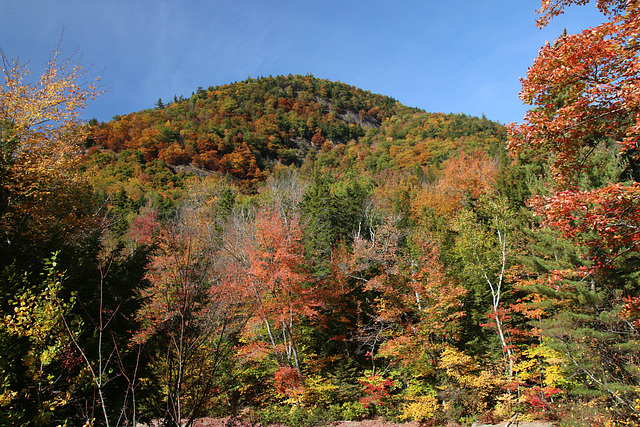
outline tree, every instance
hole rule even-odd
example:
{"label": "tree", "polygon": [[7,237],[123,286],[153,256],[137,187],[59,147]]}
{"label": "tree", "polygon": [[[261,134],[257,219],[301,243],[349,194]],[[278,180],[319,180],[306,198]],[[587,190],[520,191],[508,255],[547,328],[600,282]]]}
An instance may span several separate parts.
{"label": "tree", "polygon": [[[599,0],[596,5],[609,19],[606,23],[574,35],[565,34],[543,47],[522,83],[521,99],[535,107],[526,113],[524,123],[510,126],[509,148],[518,156],[536,156],[550,162],[553,185],[546,197],[539,195],[531,200],[535,211],[545,226],[558,231],[584,250],[585,264],[576,263],[564,270],[554,270],[541,274],[538,280],[555,292],[540,290],[559,309],[543,324],[542,335],[565,357],[566,367],[577,378],[582,378],[587,387],[575,389],[576,394],[585,388],[599,390],[619,417],[638,416],[632,402],[637,396],[631,386],[637,379],[636,374],[638,354],[631,343],[637,341],[637,330],[629,320],[619,315],[627,313],[633,321],[632,310],[624,310],[638,301],[637,275],[639,270],[638,255],[640,236],[637,226],[640,210],[638,162],[639,158],[640,110],[638,95],[640,88],[640,46],[637,42],[640,5],[636,1]],[[603,151],[609,152],[609,157],[620,157],[626,168],[608,182],[589,180],[589,169],[596,165],[596,154]],[[571,4],[587,4],[586,0],[555,0],[541,2],[539,26],[544,26]]]}
{"label": "tree", "polygon": [[65,235],[77,230],[86,216],[86,210],[81,178],[74,173],[73,167],[77,160],[77,150],[86,133],[80,119],[80,114],[87,101],[96,97],[100,92],[97,86],[98,79],[86,85],[79,83],[87,75],[78,64],[74,64],[73,56],[61,60],[59,45],[53,52],[43,73],[35,83],[27,83],[29,70],[17,60],[7,56],[0,49],[0,69],[5,78],[0,88],[0,229],[3,245],[10,246],[19,242],[21,236],[36,240],[44,241],[54,233]]}
{"label": "tree", "polygon": [[[455,220],[458,233],[455,249],[463,260],[464,274],[468,276],[476,300],[484,310],[488,309],[489,323],[495,328],[503,356],[506,380],[510,380],[513,376],[514,360],[513,346],[505,326],[505,302],[510,299],[509,288],[505,272],[514,262],[514,253],[517,246],[517,234],[515,230],[514,214],[509,209],[505,200],[497,195],[485,195],[480,201],[482,207],[475,212],[469,209],[461,211]],[[488,288],[488,308],[485,296]]]}
{"label": "tree", "polygon": [[249,321],[243,333],[248,344],[246,352],[265,344],[271,348],[272,355],[280,366],[288,366],[300,372],[301,362],[297,341],[298,335],[296,329],[301,319],[313,317],[316,313],[320,302],[314,290],[311,278],[307,271],[301,239],[302,234],[296,213],[285,214],[276,207],[267,206],[256,214],[252,236],[244,242],[244,247],[236,249],[227,276],[228,287],[240,300],[249,301]]}
{"label": "tree", "polygon": [[[636,2],[629,2],[623,14],[612,14],[609,22],[575,35],[562,35],[553,43],[543,47],[522,83],[523,87],[520,96],[523,101],[536,107],[526,113],[524,124],[510,126],[509,148],[515,152],[531,149],[541,152],[545,150],[556,155],[553,164],[554,177],[559,188],[570,188],[576,184],[576,177],[588,167],[586,161],[593,152],[595,146],[609,139],[617,142],[634,171],[637,160],[637,136],[640,129],[640,110],[637,101],[639,53],[640,47],[634,42],[639,11]],[[600,7],[612,13],[611,7],[619,5],[618,0],[599,1]],[[564,0],[549,10],[543,1],[543,9],[548,11],[545,20],[557,12],[560,3],[573,3]]]}
{"label": "tree", "polygon": [[[67,405],[71,395],[70,391],[62,389],[56,380],[56,366],[68,351],[71,338],[64,326],[64,319],[71,311],[75,298],[64,302],[60,296],[64,275],[57,271],[56,253],[51,259],[46,261],[43,276],[44,291],[40,293],[31,289],[26,275],[22,277],[23,287],[12,302],[12,310],[2,317],[0,324],[0,335],[27,341],[26,354],[21,354],[22,346],[11,348],[3,348],[3,355],[0,359],[0,374],[2,378],[2,385],[0,397],[0,413],[14,425],[25,425],[29,423],[40,426],[49,424],[55,417],[55,411],[60,407]],[[31,411],[25,410],[25,401],[31,401]],[[74,322],[69,321],[76,330],[79,323],[77,317]],[[19,358],[22,358],[22,366],[11,366],[20,363]]]}
{"label": "tree", "polygon": [[227,294],[219,281],[214,269],[214,254],[217,247],[215,218],[207,208],[200,205],[199,193],[194,193],[192,199],[185,202],[177,219],[161,228],[158,237],[158,247],[147,275],[151,285],[143,291],[144,304],[137,314],[141,326],[133,340],[137,344],[145,344],[153,356],[153,368],[162,388],[166,407],[162,412],[166,425],[181,426],[183,419],[188,419],[188,425],[192,424],[195,418],[205,412],[214,389],[221,386],[228,377],[223,374],[222,366],[230,362],[227,356],[232,352],[233,344],[229,337],[236,331],[236,306],[238,302],[234,295]]}
{"label": "tree", "polygon": [[[90,186],[77,172],[78,150],[85,137],[85,128],[79,116],[87,101],[96,97],[100,92],[97,78],[86,85],[81,82],[88,76],[72,56],[64,59],[58,45],[54,50],[41,76],[33,80],[26,65],[0,51],[0,69],[3,79],[0,85],[0,284],[0,313],[5,320],[10,316],[23,326],[40,319],[39,326],[31,328],[34,335],[29,339],[16,327],[0,336],[0,344],[14,356],[2,369],[13,372],[11,385],[21,388],[31,372],[29,365],[47,342],[68,342],[73,337],[60,335],[60,316],[68,313],[71,308],[61,301],[70,301],[79,264],[89,259],[90,255],[74,257],[74,251],[93,240],[99,224],[94,220]],[[71,384],[77,372],[66,363],[73,360],[73,345],[63,350],[48,348],[40,358],[43,376],[40,389],[25,387],[20,399],[12,403],[12,413],[33,415],[42,422],[47,418],[52,422],[69,418],[73,399],[77,397]],[[62,282],[28,273],[49,268],[46,260],[56,252],[58,268],[68,272]],[[55,392],[58,397],[52,401],[45,418],[42,405],[48,392]],[[21,297],[21,306],[34,308],[30,313],[15,313],[15,297]],[[57,313],[56,326],[47,332],[53,313]],[[55,390],[45,385],[53,378],[57,378]],[[53,307],[54,295],[59,297],[60,307]],[[69,316],[75,320],[80,313],[76,312]],[[44,340],[35,337],[50,333]],[[15,419],[17,425],[25,421]]]}
{"label": "tree", "polygon": [[447,160],[433,183],[424,185],[417,193],[412,203],[412,207],[417,217],[424,216],[431,212],[443,218],[451,217],[465,205],[469,205],[483,194],[491,191],[496,179],[498,168],[497,162],[489,157],[486,152],[476,148],[470,155],[461,151]]}
{"label": "tree", "polygon": [[339,243],[348,243],[353,234],[364,224],[364,206],[368,193],[367,185],[351,176],[347,176],[341,180],[336,180],[332,177],[316,173],[311,184],[305,191],[301,205],[301,220],[304,227],[306,254],[315,262],[316,275],[326,275],[329,269],[328,265],[332,250]]}

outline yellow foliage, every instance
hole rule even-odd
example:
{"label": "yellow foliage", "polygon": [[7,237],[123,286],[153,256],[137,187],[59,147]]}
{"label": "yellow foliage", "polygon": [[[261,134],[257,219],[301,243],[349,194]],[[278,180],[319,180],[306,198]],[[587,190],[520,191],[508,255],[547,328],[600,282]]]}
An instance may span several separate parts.
{"label": "yellow foliage", "polygon": [[448,376],[454,379],[461,385],[467,388],[474,389],[479,397],[482,399],[487,396],[498,386],[500,381],[496,375],[492,372],[483,368],[474,358],[463,353],[452,347],[447,347],[442,353],[440,361],[440,367],[444,368]]}
{"label": "yellow foliage", "polygon": [[291,397],[285,402],[300,405],[307,407],[315,407],[327,405],[333,402],[333,398],[339,387],[331,383],[325,378],[318,375],[313,375],[304,379],[303,386],[297,389],[291,391]]}
{"label": "yellow foliage", "polygon": [[[87,101],[99,94],[96,81],[85,86],[78,82],[86,76],[79,66],[73,63],[72,58],[59,59],[59,47],[53,53],[42,75],[33,83],[26,82],[29,72],[18,60],[8,57],[0,50],[0,70],[4,78],[0,85],[0,172],[0,187],[8,194],[5,209],[0,216],[0,233],[9,242],[19,226],[24,234],[33,233],[33,238],[41,238],[47,228],[58,225],[63,232],[78,228],[82,210],[79,205],[81,198],[79,192],[81,181],[74,172],[79,144],[84,141],[85,133],[79,116]],[[33,222],[30,227],[24,225],[27,220]]]}
{"label": "yellow foliage", "polygon": [[4,407],[9,405],[16,398],[18,394],[16,391],[8,390],[4,390],[2,394],[0,394],[0,407]]}
{"label": "yellow foliage", "polygon": [[[68,342],[67,331],[61,326],[61,320],[74,302],[67,303],[58,299],[58,293],[61,288],[61,283],[54,269],[55,265],[55,257],[48,268],[47,287],[42,294],[34,294],[30,289],[26,289],[23,294],[17,295],[13,310],[14,314],[7,314],[0,322],[0,333],[27,338],[32,342],[31,350],[23,360],[24,365],[35,372],[41,370],[43,366],[49,365],[61,352],[64,347]],[[27,283],[26,274],[23,281]]]}
{"label": "yellow foliage", "polygon": [[426,396],[418,396],[413,398],[411,402],[404,405],[399,418],[404,421],[408,420],[423,421],[432,418],[436,415],[439,408],[439,404],[437,398],[431,394]]}
{"label": "yellow foliage", "polygon": [[[534,377],[539,375],[539,370],[542,370],[543,378],[543,385],[546,387],[569,388],[573,387],[571,377],[564,367],[566,362],[562,354],[555,350],[545,343],[541,345],[530,347],[522,352],[523,356],[529,358],[534,363],[538,364],[538,371],[532,370],[529,374]],[[527,379],[522,377],[525,372],[520,372],[520,378]]]}
{"label": "yellow foliage", "polygon": [[493,414],[496,419],[509,419],[513,415],[515,406],[521,401],[516,393],[504,393],[497,397],[497,401],[493,409]]}
{"label": "yellow foliage", "polygon": [[[0,386],[0,407],[9,405],[19,396],[29,394],[28,387],[38,383],[39,389],[50,388],[57,382],[57,378],[46,372],[46,367],[57,360],[70,342],[69,334],[79,326],[79,321],[65,319],[71,310],[75,297],[69,302],[60,299],[58,295],[61,289],[62,277],[55,269],[56,265],[55,253],[51,261],[47,261],[46,270],[44,274],[46,287],[42,292],[36,292],[28,287],[28,277],[25,273],[23,280],[25,285],[24,292],[16,296],[16,301],[9,301],[13,306],[13,314],[7,314],[0,318],[0,334],[23,338],[30,343],[28,352],[23,355],[22,361],[27,377],[32,383],[22,390],[11,390],[12,384],[6,371],[0,371],[0,376],[4,381]],[[69,396],[61,393],[54,393],[51,399],[42,401],[40,410],[35,416],[42,420],[47,420],[52,414],[56,407],[63,406],[68,403]]]}
{"label": "yellow foliage", "polygon": [[[527,381],[532,379],[536,379],[539,375],[539,363],[537,359],[533,358],[525,358],[514,365],[514,372],[516,372],[520,381]],[[527,349],[521,353],[526,357]]]}
{"label": "yellow foliage", "polygon": [[[73,57],[59,60],[60,48],[56,47],[42,75],[35,84],[25,83],[25,79],[30,73],[18,60],[6,56],[0,51],[1,64],[0,69],[4,75],[4,84],[0,86],[0,120],[11,125],[3,130],[3,139],[17,138],[19,142],[12,154],[18,162],[36,158],[47,167],[55,167],[69,160],[68,155],[74,153],[78,143],[82,141],[83,134],[79,130],[81,110],[85,107],[87,99],[93,99],[100,93],[96,84],[98,80],[85,86],[78,83],[85,75],[80,66],[72,62]],[[3,157],[10,154],[2,152]]]}

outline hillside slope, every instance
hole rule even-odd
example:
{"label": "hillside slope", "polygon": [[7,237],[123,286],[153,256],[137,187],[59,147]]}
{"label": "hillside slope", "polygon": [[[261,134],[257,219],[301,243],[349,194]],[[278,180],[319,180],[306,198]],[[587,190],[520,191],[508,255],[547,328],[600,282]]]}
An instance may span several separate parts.
{"label": "hillside slope", "polygon": [[368,170],[397,169],[424,170],[436,166],[456,150],[480,147],[496,152],[506,135],[504,127],[487,119],[455,114],[429,113],[402,105],[393,98],[374,94],[343,83],[332,82],[308,76],[292,75],[253,79],[218,87],[201,88],[188,99],[178,98],[166,105],[159,99],[156,108],[114,117],[113,121],[94,125],[88,142],[90,154],[107,150],[116,154],[126,150],[138,153],[144,165],[159,160],[171,166],[190,165],[202,171],[217,171],[247,183],[255,183],[265,178],[265,173],[277,164],[298,166],[315,161],[328,168],[352,168],[356,162]]}

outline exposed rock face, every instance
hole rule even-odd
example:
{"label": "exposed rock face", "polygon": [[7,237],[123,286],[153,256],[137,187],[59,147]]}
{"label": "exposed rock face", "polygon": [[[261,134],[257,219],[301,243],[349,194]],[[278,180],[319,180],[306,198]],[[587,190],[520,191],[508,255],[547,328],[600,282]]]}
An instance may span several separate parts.
{"label": "exposed rock face", "polygon": [[361,116],[353,111],[347,110],[341,110],[336,117],[348,123],[356,124],[365,128],[380,128],[380,123],[375,119],[371,117],[367,117],[361,118]]}
{"label": "exposed rock face", "polygon": [[[351,110],[346,110],[340,109],[336,113],[336,118],[350,124],[355,124],[363,127],[364,128],[380,128],[381,124],[379,121],[372,117],[365,116],[364,118],[358,113]],[[328,109],[331,107],[331,103],[328,101],[319,97],[314,97],[315,101],[319,104]]]}
{"label": "exposed rock face", "polygon": [[183,172],[187,173],[187,174],[191,173],[201,178],[214,174],[214,172],[204,169],[199,168],[192,165],[177,165],[175,166],[169,165],[169,167],[174,173]]}

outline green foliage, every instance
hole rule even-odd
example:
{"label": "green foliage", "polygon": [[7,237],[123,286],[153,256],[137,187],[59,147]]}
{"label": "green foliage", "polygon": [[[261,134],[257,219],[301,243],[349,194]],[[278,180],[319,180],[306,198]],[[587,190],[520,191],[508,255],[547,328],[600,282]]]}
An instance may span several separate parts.
{"label": "green foliage", "polygon": [[364,222],[364,204],[369,192],[369,183],[359,181],[352,176],[336,180],[330,176],[316,173],[312,183],[305,193],[301,204],[302,220],[305,225],[305,249],[308,255],[312,260],[317,274],[325,276],[328,272],[328,262],[332,250],[339,244],[343,243],[348,244],[351,236]]}
{"label": "green foliage", "polygon": [[327,425],[339,419],[335,409],[315,408],[310,409],[297,406],[290,407],[285,405],[281,406],[273,405],[259,412],[257,419],[262,425],[279,424],[284,424],[293,427],[320,426]]}
{"label": "green foliage", "polygon": [[68,302],[60,298],[64,276],[57,269],[57,254],[53,254],[51,259],[46,260],[38,289],[31,287],[26,273],[21,277],[22,288],[9,303],[12,314],[6,314],[0,321],[0,334],[2,338],[3,354],[0,358],[0,376],[2,380],[0,399],[0,414],[13,425],[48,424],[56,420],[59,408],[68,405],[72,390],[58,383],[56,373],[72,349],[71,339],[81,325],[78,318],[69,316],[75,301],[74,295]]}
{"label": "green foliage", "polygon": [[336,407],[336,411],[337,411],[339,415],[339,419],[347,421],[358,421],[364,419],[369,418],[373,415],[373,411],[371,407],[366,407],[362,402],[358,400],[359,401],[347,401]]}
{"label": "green foliage", "polygon": [[464,209],[455,217],[455,229],[457,233],[452,253],[456,263],[459,267],[456,274],[469,291],[466,297],[465,305],[469,311],[467,316],[463,321],[468,323],[463,328],[466,344],[480,352],[482,346],[492,345],[501,349],[505,343],[492,344],[493,339],[488,330],[479,327],[490,325],[498,329],[498,339],[507,340],[502,330],[500,311],[513,300],[512,285],[507,279],[505,272],[519,261],[518,247],[522,244],[521,223],[508,205],[508,201],[496,194],[483,196],[472,209]]}
{"label": "green foliage", "polygon": [[164,161],[158,159],[145,162],[141,152],[125,150],[117,154],[98,151],[88,157],[82,169],[83,173],[87,175],[94,190],[95,203],[101,207],[101,214],[105,220],[113,224],[111,230],[120,236],[126,232],[129,226],[142,207],[147,206],[158,210],[162,217],[171,216],[175,210],[176,203],[183,194],[186,183],[186,177],[184,173],[174,173]]}

